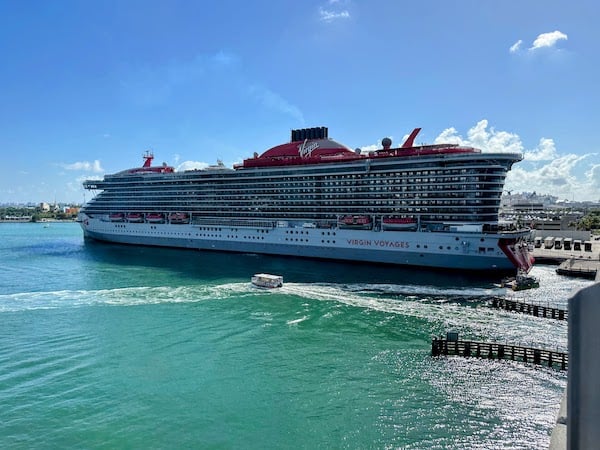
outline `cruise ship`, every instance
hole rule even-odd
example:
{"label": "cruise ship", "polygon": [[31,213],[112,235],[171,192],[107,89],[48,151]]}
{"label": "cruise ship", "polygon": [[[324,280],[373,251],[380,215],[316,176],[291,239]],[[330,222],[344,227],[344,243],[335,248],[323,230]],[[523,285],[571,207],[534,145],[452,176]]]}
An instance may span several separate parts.
{"label": "cruise ship", "polygon": [[290,142],[279,145],[229,168],[221,162],[200,170],[177,171],[166,164],[153,166],[153,153],[146,152],[143,166],[104,176],[103,180],[86,180],[83,187],[96,193],[82,209],[79,218],[85,238],[116,243],[235,252],[243,252],[476,271],[529,270],[534,262],[524,241],[529,229],[505,229],[499,226],[498,213],[506,174],[523,155],[512,153],[487,153],[474,148],[453,144],[413,145],[420,128],[415,129],[401,146],[393,147],[390,138],[382,139],[382,148],[367,153],[352,149],[330,138],[326,126],[292,130]]}

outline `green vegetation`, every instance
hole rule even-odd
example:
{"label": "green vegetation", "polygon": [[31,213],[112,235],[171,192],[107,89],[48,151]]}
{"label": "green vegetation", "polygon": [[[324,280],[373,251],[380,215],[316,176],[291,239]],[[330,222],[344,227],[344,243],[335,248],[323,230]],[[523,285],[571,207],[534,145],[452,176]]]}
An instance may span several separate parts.
{"label": "green vegetation", "polygon": [[31,217],[31,222],[36,222],[46,220],[74,220],[77,216],[77,212],[68,214],[61,211],[44,211],[38,207],[0,207],[0,220],[4,220],[7,217]]}
{"label": "green vegetation", "polygon": [[591,210],[583,217],[577,222],[577,229],[582,230],[591,231],[596,230],[597,233],[600,228],[600,208]]}

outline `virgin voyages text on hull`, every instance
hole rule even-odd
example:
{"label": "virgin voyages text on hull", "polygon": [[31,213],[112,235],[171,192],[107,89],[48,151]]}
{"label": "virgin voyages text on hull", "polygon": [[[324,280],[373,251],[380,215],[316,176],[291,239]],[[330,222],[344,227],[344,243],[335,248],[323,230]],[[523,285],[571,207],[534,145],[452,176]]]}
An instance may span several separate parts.
{"label": "virgin voyages text on hull", "polygon": [[469,270],[508,270],[517,267],[528,272],[533,262],[522,240],[529,230],[502,230],[498,225],[498,212],[506,174],[522,155],[510,153],[484,153],[477,149],[450,144],[412,146],[419,129],[415,129],[401,147],[393,148],[389,139],[382,139],[383,148],[364,155],[328,138],[327,127],[292,130],[290,142],[276,146],[231,168],[219,163],[206,169],[177,172],[171,166],[152,166],[153,155],[147,152],[143,166],[104,176],[103,181],[91,180],[84,182],[84,188],[99,192],[81,211],[79,219],[86,238],[119,243],[297,256]]}

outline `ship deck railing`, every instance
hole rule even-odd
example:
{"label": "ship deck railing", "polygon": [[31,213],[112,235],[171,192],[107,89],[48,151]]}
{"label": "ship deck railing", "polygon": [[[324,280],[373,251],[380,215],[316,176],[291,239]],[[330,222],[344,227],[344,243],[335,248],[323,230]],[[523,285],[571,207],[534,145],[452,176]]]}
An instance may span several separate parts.
{"label": "ship deck railing", "polygon": [[214,219],[202,218],[193,218],[192,223],[193,226],[206,226],[233,227],[237,227],[244,228],[242,227],[253,228],[275,228],[276,223],[272,221],[256,220],[230,219],[222,218],[224,219],[220,219],[212,218]]}

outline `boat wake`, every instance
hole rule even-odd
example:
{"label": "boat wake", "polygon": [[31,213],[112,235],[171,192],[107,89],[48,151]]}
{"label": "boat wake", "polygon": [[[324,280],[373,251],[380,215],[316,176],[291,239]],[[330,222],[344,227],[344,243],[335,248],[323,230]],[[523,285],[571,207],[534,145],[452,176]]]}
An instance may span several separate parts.
{"label": "boat wake", "polygon": [[502,295],[506,290],[495,287],[493,288],[476,288],[472,287],[464,288],[441,288],[433,286],[423,285],[408,285],[386,284],[348,284],[341,287],[345,290],[360,293],[371,293],[392,295],[415,296],[450,296],[454,297],[458,296],[463,297],[486,297]]}
{"label": "boat wake", "polygon": [[[316,314],[326,317],[346,306],[390,314],[394,317],[411,317],[423,320],[434,334],[451,329],[461,330],[474,336],[481,335],[501,338],[505,334],[529,344],[544,340],[546,335],[556,335],[556,327],[562,327],[566,324],[496,310],[485,306],[488,299],[505,294],[506,289],[492,288],[457,288],[443,289],[438,287],[417,285],[286,283],[278,290],[264,290],[253,287],[249,281],[212,285],[192,285],[176,287],[167,286],[151,287],[135,287],[99,290],[69,290],[6,294],[0,295],[0,313],[30,310],[68,308],[91,306],[138,306],[158,304],[232,300],[246,302],[260,299],[263,307],[272,301],[281,304],[282,298],[298,299],[303,306],[302,317],[286,320],[287,325],[298,325]],[[314,302],[331,302],[331,306],[318,305]],[[532,321],[535,321],[536,332],[532,334]],[[560,347],[564,342],[556,342]]]}
{"label": "boat wake", "polygon": [[0,312],[95,305],[114,305],[129,306],[150,304],[192,302],[221,299],[270,295],[271,294],[288,295],[320,300],[345,301],[353,299],[360,303],[369,299],[375,302],[378,298],[391,299],[395,305],[398,299],[405,299],[436,302],[438,298],[446,302],[454,298],[483,298],[502,294],[503,289],[443,289],[430,286],[408,285],[376,284],[287,283],[281,288],[275,291],[256,290],[250,283],[228,283],[217,285],[205,285],[172,287],[168,286],[150,287],[135,287],[95,290],[65,290],[4,294],[0,295]]}
{"label": "boat wake", "polygon": [[40,309],[48,309],[102,305],[129,306],[169,303],[188,303],[209,300],[216,300],[243,296],[247,290],[247,295],[252,295],[249,287],[246,289],[242,288],[243,283],[231,283],[233,284],[171,287],[167,286],[155,287],[134,287],[98,290],[68,290],[31,292],[0,295],[0,312],[7,312]]}
{"label": "boat wake", "polygon": [[[477,336],[485,336],[487,340],[493,339],[503,340],[510,335],[510,341],[518,344],[543,347],[546,342],[555,342],[557,348],[566,348],[566,323],[543,319],[499,310],[486,306],[492,297],[505,294],[506,289],[450,289],[446,290],[428,286],[384,285],[328,285],[287,283],[281,290],[282,293],[308,299],[335,302],[337,308],[344,305],[392,314],[396,317],[410,317],[423,320],[434,334],[444,333],[449,330],[459,331],[477,339]],[[470,300],[473,305],[464,306]]]}

